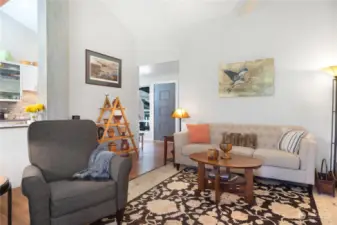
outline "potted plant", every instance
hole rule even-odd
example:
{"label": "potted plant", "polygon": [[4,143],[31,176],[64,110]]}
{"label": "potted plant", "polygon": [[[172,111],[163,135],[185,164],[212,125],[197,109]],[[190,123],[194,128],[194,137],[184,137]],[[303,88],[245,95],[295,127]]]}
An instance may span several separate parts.
{"label": "potted plant", "polygon": [[43,111],[45,110],[45,106],[42,104],[33,104],[35,105],[30,105],[25,108],[25,112],[29,113],[30,117],[30,120],[27,122],[30,124],[36,121],[41,120],[41,116]]}

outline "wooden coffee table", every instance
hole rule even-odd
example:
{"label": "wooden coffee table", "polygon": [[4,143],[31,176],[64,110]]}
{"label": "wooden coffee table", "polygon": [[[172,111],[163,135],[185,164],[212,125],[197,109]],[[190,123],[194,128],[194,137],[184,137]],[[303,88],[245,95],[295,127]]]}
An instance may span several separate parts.
{"label": "wooden coffee table", "polygon": [[[253,204],[254,200],[253,189],[254,189],[253,176],[253,169],[259,168],[262,164],[261,160],[248,157],[235,155],[231,154],[231,159],[226,160],[222,159],[211,161],[213,160],[208,160],[207,152],[200,153],[195,153],[190,155],[190,158],[198,163],[198,191],[203,191],[207,188],[215,188],[215,196],[216,204],[220,202],[221,186],[223,191],[235,193],[239,195],[243,195],[248,204]],[[210,165],[216,168],[225,167],[228,174],[231,168],[240,169],[244,169],[245,173],[244,177],[240,176],[236,179],[232,181],[220,181],[220,174],[216,173],[215,179],[211,179],[206,175],[205,165]]]}

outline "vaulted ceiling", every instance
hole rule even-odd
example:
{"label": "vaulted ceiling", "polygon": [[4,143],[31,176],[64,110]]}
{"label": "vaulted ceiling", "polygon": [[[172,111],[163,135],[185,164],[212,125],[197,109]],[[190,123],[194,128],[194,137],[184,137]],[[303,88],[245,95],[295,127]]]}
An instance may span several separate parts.
{"label": "vaulted ceiling", "polygon": [[150,36],[163,36],[168,35],[180,29],[187,27],[192,24],[202,21],[218,17],[232,12],[240,0],[99,0],[103,2],[128,30],[137,38],[144,38]]}
{"label": "vaulted ceiling", "polygon": [[38,11],[37,6],[38,8],[37,0],[10,0],[0,8],[1,12],[2,12],[8,15],[28,28],[34,31],[35,32],[37,32],[38,16]]}
{"label": "vaulted ceiling", "polygon": [[[149,36],[166,36],[180,29],[187,27],[192,24],[225,15],[231,12],[238,6],[248,2],[258,1],[256,0],[94,0],[97,1],[101,1],[120,21],[136,38],[145,38]],[[7,14],[21,23],[34,31],[37,31],[37,0],[11,0],[1,7],[1,11]]]}

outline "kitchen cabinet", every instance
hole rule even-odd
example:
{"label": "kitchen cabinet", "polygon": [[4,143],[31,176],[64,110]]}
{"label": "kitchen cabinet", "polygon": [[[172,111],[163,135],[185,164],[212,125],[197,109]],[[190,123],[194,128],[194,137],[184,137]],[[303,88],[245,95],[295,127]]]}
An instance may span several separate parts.
{"label": "kitchen cabinet", "polygon": [[7,62],[0,62],[0,101],[19,101],[21,97],[21,80],[20,69],[20,65],[18,64]]}
{"label": "kitchen cabinet", "polygon": [[25,91],[37,91],[38,77],[38,67],[29,65],[21,65],[21,72],[22,86],[22,90]]}

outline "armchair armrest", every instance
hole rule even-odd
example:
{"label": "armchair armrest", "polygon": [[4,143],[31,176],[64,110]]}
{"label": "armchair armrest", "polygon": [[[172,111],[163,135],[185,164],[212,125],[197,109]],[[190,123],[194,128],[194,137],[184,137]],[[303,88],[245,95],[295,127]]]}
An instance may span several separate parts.
{"label": "armchair armrest", "polygon": [[182,150],[183,146],[187,145],[189,144],[189,140],[188,131],[182,131],[184,132],[180,132],[174,133],[174,138],[175,162],[178,164],[182,163],[184,161],[182,158]]}
{"label": "armchair armrest", "polygon": [[22,193],[29,199],[30,217],[30,224],[35,225],[42,224],[46,225],[50,225],[50,212],[49,207],[50,198],[51,194],[49,185],[46,182],[40,169],[36,166],[30,165],[25,168],[23,173],[22,184]]}
{"label": "armchair armrest", "polygon": [[175,151],[180,149],[181,151],[181,148],[185,145],[189,144],[189,142],[188,131],[182,131],[184,132],[180,132],[174,133],[174,143]]}
{"label": "armchair armrest", "polygon": [[117,206],[118,210],[124,209],[126,205],[127,201],[128,193],[129,175],[131,170],[132,164],[132,162],[131,157],[125,158],[127,157],[114,156],[111,161],[110,168],[110,174],[113,180],[116,181],[117,185]]}
{"label": "armchair armrest", "polygon": [[315,139],[311,135],[307,135],[307,136],[303,138],[301,142],[299,151],[300,163],[300,169],[306,171],[306,177],[307,183],[314,184],[315,176],[316,159],[317,149],[317,144]]}

